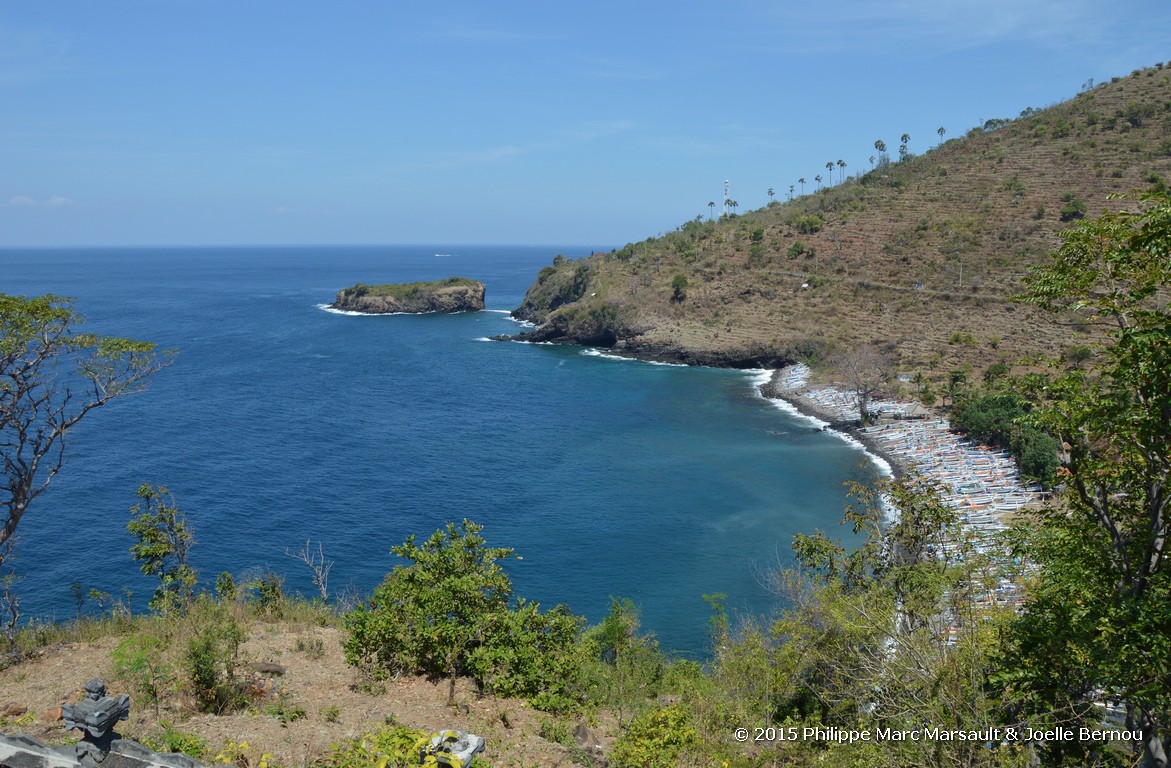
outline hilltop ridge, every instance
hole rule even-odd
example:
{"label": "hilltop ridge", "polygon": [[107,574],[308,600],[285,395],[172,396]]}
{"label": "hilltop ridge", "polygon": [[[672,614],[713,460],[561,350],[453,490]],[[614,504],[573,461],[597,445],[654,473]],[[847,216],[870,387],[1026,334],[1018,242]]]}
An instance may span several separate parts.
{"label": "hilltop ridge", "polygon": [[994,363],[1011,364],[1086,344],[1092,329],[1081,325],[1063,326],[1043,321],[1034,309],[1010,301],[1029,269],[1043,262],[1060,241],[1059,233],[1079,220],[1126,204],[1109,196],[1164,185],[1171,174],[1171,68],[1160,64],[1085,90],[1065,102],[1011,119],[990,120],[921,154],[892,158],[876,151],[871,169],[838,183],[741,215],[694,219],[665,235],[576,261],[560,258],[542,271],[513,315],[540,325],[528,338],[600,346],[641,357],[740,367],[822,358],[865,345],[880,347],[903,372],[938,380],[957,367],[979,371]]}

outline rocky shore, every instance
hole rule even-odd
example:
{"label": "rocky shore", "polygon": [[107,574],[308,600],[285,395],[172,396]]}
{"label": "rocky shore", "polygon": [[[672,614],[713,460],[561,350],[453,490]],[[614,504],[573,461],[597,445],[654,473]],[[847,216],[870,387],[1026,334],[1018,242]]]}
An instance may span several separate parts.
{"label": "rocky shore", "polygon": [[[1042,487],[1023,480],[1012,457],[1005,452],[976,444],[951,431],[948,420],[931,415],[919,403],[907,403],[877,398],[870,403],[877,422],[864,427],[853,416],[857,406],[852,394],[830,387],[809,385],[809,368],[799,364],[775,372],[761,388],[763,396],[781,399],[800,412],[824,422],[826,429],[832,428],[843,432],[889,463],[896,474],[913,473],[934,484],[940,492],[942,501],[956,511],[958,520],[982,542],[1005,527],[1007,519],[1020,509],[1040,503],[1045,497]],[[1019,599],[1019,586],[1007,578],[983,599],[1012,603]]]}
{"label": "rocky shore", "polygon": [[609,354],[651,362],[745,370],[756,369],[774,369],[792,364],[793,360],[789,357],[766,348],[717,351],[688,349],[684,347],[642,342],[637,339],[616,338],[613,334],[603,331],[595,333],[567,333],[550,323],[534,330],[511,335],[499,335],[490,338],[496,341],[514,341],[534,343],[549,343],[602,348]]}
{"label": "rocky shore", "polygon": [[[760,386],[760,392],[765,398],[783,401],[803,415],[824,423],[822,428],[839,432],[858,442],[870,453],[880,458],[890,466],[892,474],[897,478],[908,472],[906,458],[894,452],[864,431],[858,419],[843,418],[841,412],[827,407],[817,400],[802,394],[808,382],[807,372],[803,376],[798,366],[787,366],[773,371],[769,380]],[[792,378],[794,370],[798,371],[799,384]]]}

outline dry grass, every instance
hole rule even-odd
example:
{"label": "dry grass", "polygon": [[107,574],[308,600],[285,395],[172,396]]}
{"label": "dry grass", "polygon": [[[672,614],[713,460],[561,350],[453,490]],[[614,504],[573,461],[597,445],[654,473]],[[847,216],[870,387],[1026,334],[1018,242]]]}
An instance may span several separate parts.
{"label": "dry grass", "polygon": [[[902,371],[941,381],[952,369],[971,367],[975,376],[993,362],[1015,364],[1085,344],[1093,337],[1085,327],[1044,316],[1009,299],[1023,287],[1022,278],[1060,243],[1059,232],[1073,224],[1060,215],[1070,199],[1085,201],[1089,217],[1126,204],[1108,197],[1171,179],[1171,66],[1139,71],[991,131],[976,130],[903,162],[893,162],[831,188],[719,222],[696,221],[662,237],[626,247],[625,251],[594,258],[587,296],[621,308],[630,326],[643,332],[641,341],[719,353],[764,344],[782,352],[811,341],[824,350],[845,349],[867,344],[888,348]],[[679,273],[689,277],[685,301],[672,301],[671,280]],[[801,217],[817,216],[824,223],[817,232],[801,232]]]}
{"label": "dry grass", "polygon": [[[429,730],[458,728],[487,738],[485,758],[494,768],[570,765],[568,748],[541,738],[541,718],[552,718],[527,708],[521,701],[477,697],[469,684],[461,680],[455,709],[448,706],[446,684],[435,684],[419,678],[405,678],[386,684],[385,690],[367,694],[355,687],[357,676],[343,661],[340,629],[297,621],[270,623],[256,620],[248,625],[249,638],[239,651],[241,660],[277,662],[288,671],[272,678],[276,691],[243,712],[224,715],[198,714],[188,698],[173,691],[164,700],[160,716],[182,732],[206,739],[212,755],[229,742],[247,742],[256,754],[269,751],[284,768],[313,765],[328,756],[332,744],[357,737],[388,722]],[[36,722],[22,724],[18,729],[51,743],[64,743],[70,736],[60,721],[45,716],[62,702],[79,698],[83,684],[94,675],[106,680],[110,693],[134,693],[126,681],[116,678],[111,654],[122,636],[107,636],[90,642],[60,643],[23,662],[0,671],[0,707],[10,704],[26,707]],[[139,738],[162,732],[151,706],[132,701],[131,720],[118,729],[126,736]],[[279,701],[286,710],[304,709],[304,716],[282,724],[269,705]],[[2,728],[6,732],[16,730],[11,722]]]}

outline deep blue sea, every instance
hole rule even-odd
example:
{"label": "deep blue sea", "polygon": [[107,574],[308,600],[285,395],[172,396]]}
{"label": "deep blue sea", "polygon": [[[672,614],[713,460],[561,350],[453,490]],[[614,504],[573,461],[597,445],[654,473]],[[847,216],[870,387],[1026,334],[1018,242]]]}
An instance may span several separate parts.
{"label": "deep blue sea", "polygon": [[[285,575],[287,588],[313,595],[308,568],[283,553],[312,539],[334,563],[329,587],[368,594],[396,562],[388,550],[412,533],[424,538],[449,520],[479,521],[491,546],[513,547],[522,558],[507,563],[517,594],[551,607],[560,602],[595,622],[605,616],[612,596],[632,598],[641,608],[643,625],[669,650],[702,658],[707,650],[707,594],[724,592],[731,610],[763,617],[778,608],[778,599],[763,586],[762,574],[789,562],[792,535],[820,528],[839,536],[846,480],[870,480],[876,473],[859,450],[788,415],[759,396],[750,373],[652,364],[616,359],[578,348],[486,341],[522,328],[508,317],[539,270],[558,253],[574,258],[589,254],[585,247],[394,246],[355,247],[0,249],[0,293],[73,296],[91,331],[143,339],[177,351],[172,365],[153,378],[149,390],[94,411],[74,432],[65,467],[20,524],[17,567],[24,616],[71,618],[76,610],[68,587],[75,580],[123,598],[129,588],[134,609],[143,611],[155,584],[136,570],[126,526],[141,482],[168,485],[197,533],[191,561],[208,584],[223,570],[240,577],[267,568]],[[339,289],[353,284],[442,279],[456,274],[485,282],[489,311],[456,315],[347,316],[323,310]]]}

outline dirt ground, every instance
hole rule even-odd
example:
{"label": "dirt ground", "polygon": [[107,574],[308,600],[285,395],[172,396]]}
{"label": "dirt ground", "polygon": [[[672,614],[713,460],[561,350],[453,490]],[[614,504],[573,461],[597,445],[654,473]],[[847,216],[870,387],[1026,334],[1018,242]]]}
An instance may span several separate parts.
{"label": "dirt ground", "polygon": [[[160,715],[177,729],[206,739],[212,756],[229,742],[247,742],[256,756],[269,751],[284,768],[303,768],[330,754],[331,745],[359,736],[388,722],[429,730],[459,729],[485,737],[487,746],[482,756],[493,768],[539,768],[574,765],[574,757],[589,764],[581,748],[571,748],[541,737],[541,720],[552,721],[553,716],[531,710],[521,701],[477,697],[469,681],[459,681],[456,708],[447,705],[447,685],[410,677],[387,683],[384,691],[373,695],[356,689],[357,673],[344,662],[339,629],[328,627],[254,624],[240,654],[245,660],[273,662],[285,668],[284,674],[270,676],[268,700],[305,710],[305,716],[284,724],[275,716],[266,713],[263,700],[248,712],[222,716],[194,713],[188,702],[170,696]],[[131,693],[131,719],[119,727],[120,733],[130,738],[159,732],[152,706],[134,703],[134,692],[114,676],[111,654],[119,638],[107,638],[97,642],[54,647],[31,659],[0,671],[0,711],[12,707],[6,719],[0,719],[0,732],[23,732],[51,743],[63,743],[71,737],[54,711],[62,702],[78,699],[85,682],[96,676],[105,679],[109,694]],[[575,722],[561,727],[571,742]],[[10,713],[28,708],[23,718]]]}

